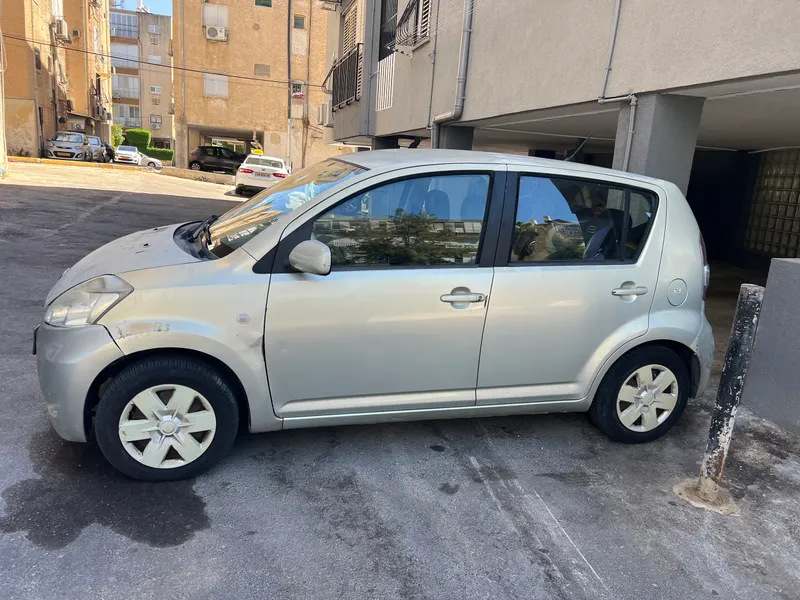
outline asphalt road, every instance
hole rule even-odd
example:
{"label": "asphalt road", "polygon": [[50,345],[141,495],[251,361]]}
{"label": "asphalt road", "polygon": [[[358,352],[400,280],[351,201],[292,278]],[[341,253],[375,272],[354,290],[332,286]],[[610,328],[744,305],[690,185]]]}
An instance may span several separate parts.
{"label": "asphalt road", "polygon": [[195,480],[169,484],[148,484],[127,480],[110,469],[93,446],[64,443],[51,430],[39,395],[30,335],[42,315],[44,297],[61,272],[91,250],[120,235],[148,227],[198,218],[230,208],[230,202],[166,196],[133,180],[131,192],[0,184],[0,571],[2,598],[228,598],[521,599],[796,598],[800,596],[799,442],[754,419],[742,418],[729,465],[730,486],[743,509],[741,518],[722,517],[684,505],[671,491],[675,482],[696,473],[708,421],[708,399],[693,404],[680,424],[664,439],[641,447],[612,444],[580,415],[461,420],[282,432],[242,437],[225,463]]}

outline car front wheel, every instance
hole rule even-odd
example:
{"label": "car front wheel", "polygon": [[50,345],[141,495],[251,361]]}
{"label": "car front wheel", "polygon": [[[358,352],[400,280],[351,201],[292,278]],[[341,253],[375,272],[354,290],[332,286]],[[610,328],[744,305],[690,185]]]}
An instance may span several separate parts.
{"label": "car front wheel", "polygon": [[617,361],[606,374],[598,389],[589,412],[590,420],[614,440],[626,443],[640,443],[652,441],[664,435],[679,419],[687,404],[690,385],[690,374],[685,362],[670,348],[653,345],[633,350]]}
{"label": "car front wheel", "polygon": [[228,453],[237,433],[239,416],[234,392],[227,381],[217,371],[201,361],[180,356],[149,357],[128,366],[119,373],[102,393],[96,412],[94,424],[95,437],[104,456],[118,470],[133,478],[150,481],[176,480],[194,476],[208,469]]}

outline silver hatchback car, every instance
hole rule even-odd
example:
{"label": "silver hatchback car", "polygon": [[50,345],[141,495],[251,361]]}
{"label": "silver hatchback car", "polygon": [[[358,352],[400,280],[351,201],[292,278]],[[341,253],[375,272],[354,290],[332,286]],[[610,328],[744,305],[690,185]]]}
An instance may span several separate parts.
{"label": "silver hatchback car", "polygon": [[34,335],[40,384],[52,423],[63,439],[84,442],[93,435],[106,458],[123,473],[144,480],[169,480],[196,475],[226,455],[241,425],[253,433],[304,427],[389,421],[588,410],[590,420],[616,441],[635,443],[657,439],[678,420],[690,397],[701,394],[708,383],[714,340],[703,310],[709,275],[699,228],[680,190],[669,182],[584,165],[489,153],[414,149],[351,154],[301,170],[215,219],[160,227],[126,236],[98,249],[66,271],[47,296],[44,320]]}

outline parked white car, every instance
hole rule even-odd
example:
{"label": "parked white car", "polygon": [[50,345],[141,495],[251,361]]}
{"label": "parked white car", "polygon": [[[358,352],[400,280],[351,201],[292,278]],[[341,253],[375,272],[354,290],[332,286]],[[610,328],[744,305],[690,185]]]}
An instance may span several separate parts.
{"label": "parked white car", "polygon": [[135,146],[120,146],[116,149],[115,160],[116,162],[148,167],[159,170],[163,167],[162,162],[158,159],[147,156],[143,154]]}
{"label": "parked white car", "polygon": [[256,154],[250,154],[239,167],[235,176],[235,190],[238,195],[246,191],[259,191],[272,186],[286,178],[289,173],[283,159]]}

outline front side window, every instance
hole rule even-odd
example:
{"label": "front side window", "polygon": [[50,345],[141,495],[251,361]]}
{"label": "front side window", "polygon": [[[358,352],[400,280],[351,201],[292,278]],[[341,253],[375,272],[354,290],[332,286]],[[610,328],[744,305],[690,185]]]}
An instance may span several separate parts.
{"label": "front side window", "polygon": [[211,227],[208,249],[217,256],[224,256],[243,244],[280,217],[298,208],[313,198],[339,183],[364,171],[361,167],[333,159],[308,167],[289,176],[276,185],[265,190],[221,216]]}
{"label": "front side window", "polygon": [[332,266],[418,266],[440,265],[460,266],[477,264],[491,178],[488,174],[455,174],[420,177],[395,181],[358,194],[343,202],[316,219],[312,227],[312,238],[323,242],[331,248]]}
{"label": "front side window", "polygon": [[651,192],[603,183],[552,177],[521,175],[519,183],[515,225],[510,256],[510,263],[531,262],[587,261],[621,261],[635,258],[644,242],[656,205],[655,195]]}

